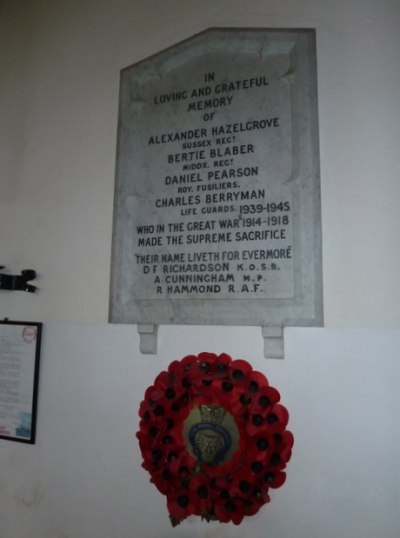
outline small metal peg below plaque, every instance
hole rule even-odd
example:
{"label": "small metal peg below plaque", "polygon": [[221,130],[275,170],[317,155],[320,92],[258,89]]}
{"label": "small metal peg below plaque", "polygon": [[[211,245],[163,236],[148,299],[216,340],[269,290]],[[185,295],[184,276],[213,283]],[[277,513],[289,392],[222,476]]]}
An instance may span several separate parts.
{"label": "small metal peg below plaque", "polygon": [[266,358],[277,359],[284,359],[284,350],[283,327],[269,327],[264,326],[262,329],[262,335],[264,339],[264,355]]}
{"label": "small metal peg below plaque", "polygon": [[157,354],[157,339],[158,325],[154,324],[138,324],[137,329],[140,336],[140,352],[144,354]]}

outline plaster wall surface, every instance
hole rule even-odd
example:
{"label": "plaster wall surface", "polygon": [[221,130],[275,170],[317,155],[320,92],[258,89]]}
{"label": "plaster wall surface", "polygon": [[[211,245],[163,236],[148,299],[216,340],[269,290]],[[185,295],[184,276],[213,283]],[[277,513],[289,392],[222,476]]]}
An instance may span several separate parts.
{"label": "plaster wall surface", "polygon": [[40,293],[34,296],[4,292],[1,296],[0,316],[62,322],[106,322],[108,314],[110,261],[119,79],[119,70],[210,27],[299,27],[316,28],[317,38],[323,237],[323,264],[325,319],[326,326],[399,327],[400,323],[400,216],[400,185],[398,173],[400,126],[400,74],[398,67],[400,8],[399,2],[363,0],[329,2],[325,0],[275,1],[170,1],[60,2],[27,0],[18,2],[0,2],[1,83],[0,88],[0,208],[1,263],[14,272],[29,266],[37,270]]}
{"label": "plaster wall surface", "polygon": [[[398,538],[400,530],[399,501],[400,468],[398,462],[400,439],[398,424],[400,405],[398,396],[400,331],[331,329],[290,329],[286,331],[286,356],[284,360],[264,360],[258,331],[254,328],[208,327],[200,331],[193,327],[161,328],[159,338],[163,353],[158,356],[139,355],[137,333],[127,326],[49,324],[45,326],[38,410],[37,443],[31,446],[5,441],[0,441],[0,506],[2,538],[162,538],[184,537],[201,538],[338,538]],[[206,349],[248,359],[256,369],[265,373],[271,384],[279,389],[283,403],[290,411],[290,428],[295,437],[293,456],[287,467],[287,481],[282,488],[271,492],[271,502],[241,525],[205,523],[191,517],[176,528],[171,528],[164,498],[149,481],[149,476],[141,467],[141,458],[135,436],[138,427],[137,410],[146,388],[153,383],[155,376],[173,360]]]}

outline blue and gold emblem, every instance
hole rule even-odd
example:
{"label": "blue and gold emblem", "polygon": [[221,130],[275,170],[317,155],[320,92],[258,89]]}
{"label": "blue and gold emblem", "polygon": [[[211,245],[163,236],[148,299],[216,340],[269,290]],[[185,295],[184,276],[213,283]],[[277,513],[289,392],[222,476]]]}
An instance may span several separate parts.
{"label": "blue and gold emblem", "polygon": [[213,404],[202,404],[192,410],[188,416],[184,426],[184,439],[188,449],[196,459],[198,463],[216,466],[228,462],[238,447],[238,430],[232,415],[219,405]]}

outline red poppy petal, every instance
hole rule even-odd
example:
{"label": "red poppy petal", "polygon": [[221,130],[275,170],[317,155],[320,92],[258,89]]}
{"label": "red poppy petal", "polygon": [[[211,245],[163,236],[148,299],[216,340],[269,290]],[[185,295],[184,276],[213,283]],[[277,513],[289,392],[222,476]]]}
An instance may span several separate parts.
{"label": "red poppy petal", "polygon": [[250,376],[250,379],[258,383],[259,386],[268,386],[268,381],[264,374],[261,374],[263,373],[257,371],[253,371]]}
{"label": "red poppy petal", "polygon": [[280,452],[282,460],[282,462],[286,464],[286,463],[290,460],[292,452],[291,448],[287,447],[288,448],[285,448]]}
{"label": "red poppy petal", "polygon": [[273,407],[272,412],[276,414],[281,425],[286,426],[288,422],[289,418],[289,414],[286,408],[280,404],[277,404]]}
{"label": "red poppy petal", "polygon": [[154,385],[161,385],[166,386],[169,382],[170,378],[170,374],[167,371],[163,371],[159,373],[155,380]]}
{"label": "red poppy petal", "polygon": [[274,480],[270,483],[268,484],[270,488],[276,489],[280,487],[285,483],[286,479],[286,473],[284,472],[276,472]]}
{"label": "red poppy petal", "polygon": [[219,361],[222,361],[230,364],[232,361],[232,360],[231,356],[225,353],[223,353],[218,356]]}
{"label": "red poppy petal", "polygon": [[230,515],[227,512],[224,507],[224,503],[215,503],[214,508],[215,513],[219,521],[223,523],[228,523],[231,519]]}
{"label": "red poppy petal", "polygon": [[[171,516],[179,520],[183,520],[189,515],[191,507],[190,502],[189,496],[189,492],[185,490],[181,490],[167,494],[167,507],[169,512]],[[182,499],[185,499],[185,505],[183,505]]]}
{"label": "red poppy petal", "polygon": [[263,502],[253,502],[250,504],[246,505],[246,515],[247,515],[251,516],[256,514],[265,503]]}
{"label": "red poppy petal", "polygon": [[280,394],[278,390],[273,387],[269,386],[262,386],[260,389],[259,393],[259,397],[257,401],[257,402],[260,406],[263,403],[262,400],[263,397],[267,397],[270,402],[270,406],[271,405],[275,404],[280,401]]}
{"label": "red poppy petal", "polygon": [[238,512],[234,512],[232,515],[232,521],[235,525],[239,525],[242,521],[244,517],[245,513],[242,511]]}
{"label": "red poppy petal", "polygon": [[180,361],[174,360],[176,361],[171,362],[168,368],[168,372],[170,373],[174,373],[176,371],[180,371],[181,367],[181,365]]}
{"label": "red poppy petal", "polygon": [[251,415],[245,426],[247,432],[249,436],[253,436],[261,433],[263,429],[265,424],[255,425],[251,418],[258,415]]}
{"label": "red poppy petal", "polygon": [[154,390],[154,385],[152,385],[148,387],[145,392],[144,398],[146,401],[150,400],[152,393]]}
{"label": "red poppy petal", "polygon": [[252,372],[252,366],[246,361],[242,359],[237,359],[232,361],[231,366],[232,371],[236,370],[240,370],[245,374],[249,374],[247,373]]}
{"label": "red poppy petal", "polygon": [[294,438],[293,433],[287,430],[283,432],[282,431],[281,437],[282,435],[282,442],[287,446],[290,448],[292,448],[294,443]]}
{"label": "red poppy petal", "polygon": [[216,354],[207,352],[203,352],[199,354],[197,358],[198,362],[212,362],[216,360],[218,358]]}
{"label": "red poppy petal", "polygon": [[179,361],[181,364],[192,363],[197,361],[197,356],[195,355],[189,354],[184,357]]}

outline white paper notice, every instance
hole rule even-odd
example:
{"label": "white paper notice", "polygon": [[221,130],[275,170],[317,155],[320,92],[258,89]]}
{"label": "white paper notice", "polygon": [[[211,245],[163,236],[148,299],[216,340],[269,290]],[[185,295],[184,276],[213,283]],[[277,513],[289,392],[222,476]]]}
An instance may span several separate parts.
{"label": "white paper notice", "polygon": [[36,326],[7,324],[0,324],[0,436],[7,436],[27,440],[31,438],[32,410],[33,403],[37,334],[38,330]]}

